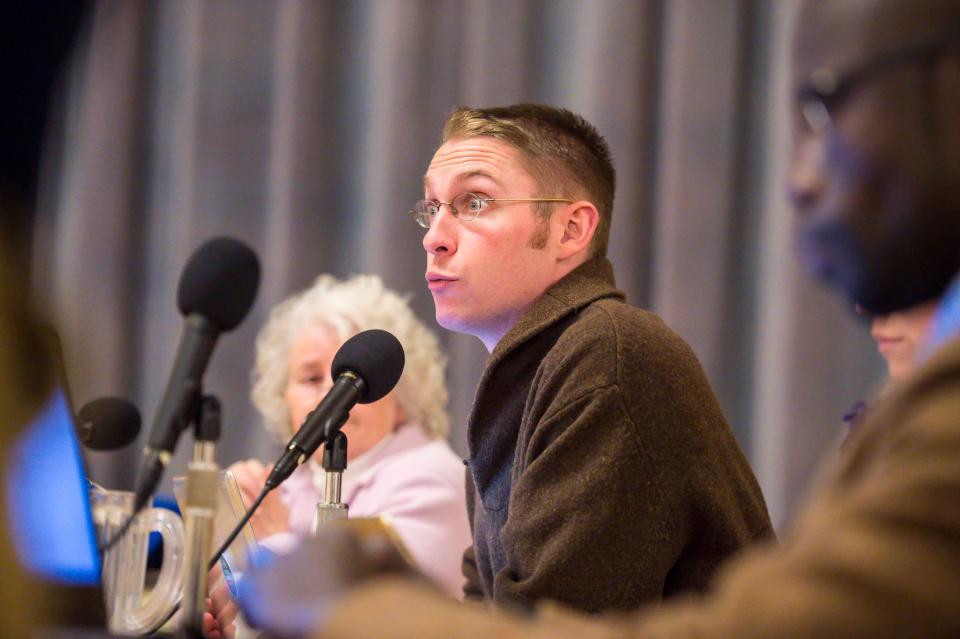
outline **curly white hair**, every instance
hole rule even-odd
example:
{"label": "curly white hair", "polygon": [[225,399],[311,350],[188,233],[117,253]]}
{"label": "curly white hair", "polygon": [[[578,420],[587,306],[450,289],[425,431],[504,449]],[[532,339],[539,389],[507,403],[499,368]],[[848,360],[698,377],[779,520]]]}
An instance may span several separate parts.
{"label": "curly white hair", "polygon": [[448,395],[444,380],[446,360],[440,351],[437,339],[413,314],[407,299],[386,288],[378,276],[358,275],[342,281],[324,273],[319,276],[311,287],[288,298],[276,306],[256,339],[256,361],[252,376],[251,400],[263,417],[266,427],[285,441],[297,426],[291,424],[284,394],[288,381],[289,352],[291,344],[304,327],[318,323],[332,329],[341,342],[362,331],[375,328],[387,330],[397,337],[405,350],[405,368],[395,390],[397,402],[409,420],[420,424],[427,434],[436,438],[444,438],[449,430],[449,418],[446,410]]}

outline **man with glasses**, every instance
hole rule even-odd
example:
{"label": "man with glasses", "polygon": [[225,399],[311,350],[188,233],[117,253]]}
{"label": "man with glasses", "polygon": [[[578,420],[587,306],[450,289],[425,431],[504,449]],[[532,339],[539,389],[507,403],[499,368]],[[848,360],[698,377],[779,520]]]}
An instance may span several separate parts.
{"label": "man with glasses", "polygon": [[468,596],[524,606],[548,597],[586,611],[625,610],[681,592],[701,589],[720,562],[746,545],[772,533],[761,492],[691,349],[654,315],[626,305],[605,257],[614,195],[614,171],[606,142],[589,123],[569,111],[540,105],[518,105],[502,108],[456,110],[446,122],[441,143],[424,177],[425,196],[409,213],[425,231],[426,277],[441,327],[477,336],[491,353],[477,391],[468,427],[468,505],[474,541],[463,557]]}
{"label": "man with glasses", "polygon": [[425,231],[426,277],[440,326],[479,337],[490,352],[468,424],[467,499],[474,543],[464,554],[465,595],[522,608],[548,598],[584,611],[629,610],[679,593],[701,590],[720,563],[750,543],[773,535],[761,491],[692,350],[654,314],[628,306],[614,284],[612,264],[605,258],[616,181],[607,143],[587,121],[570,111],[539,105],[516,105],[504,108],[456,110],[450,117],[424,179],[425,196],[409,213]]}
{"label": "man with glasses", "polygon": [[[875,406],[779,546],[756,550],[725,568],[708,595],[655,608],[621,620],[590,620],[544,606],[536,619],[518,619],[450,605],[407,580],[387,576],[335,598],[335,580],[327,580],[325,602],[336,606],[320,627],[323,636],[577,638],[841,638],[960,637],[960,216],[960,3],[956,0],[810,0],[801,12],[793,61],[797,124],[788,193],[798,212],[800,251],[814,273],[842,289],[852,301],[877,314],[899,310],[946,293],[936,314],[927,360]],[[367,554],[369,571],[387,557]],[[378,610],[360,623],[360,612]]]}

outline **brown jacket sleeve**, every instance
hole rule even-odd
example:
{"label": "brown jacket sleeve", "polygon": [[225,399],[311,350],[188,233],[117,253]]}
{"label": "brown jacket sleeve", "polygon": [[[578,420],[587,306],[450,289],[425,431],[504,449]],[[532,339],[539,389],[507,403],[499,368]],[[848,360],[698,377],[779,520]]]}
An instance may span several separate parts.
{"label": "brown jacket sleeve", "polygon": [[842,637],[872,639],[960,637],[960,379],[946,386],[940,378],[938,397],[928,395],[933,385],[920,384],[872,423],[863,424],[870,432],[858,438],[832,484],[815,495],[781,548],[756,553],[725,570],[711,597],[655,612],[634,625],[632,635],[654,639],[678,637],[811,639],[821,637]]}
{"label": "brown jacket sleeve", "polygon": [[451,639],[562,639],[625,639],[623,628],[599,622],[595,619],[562,611],[550,611],[536,618],[523,618],[476,603],[460,603],[440,595],[433,589],[421,583],[396,577],[385,577],[369,583],[345,597],[325,626],[314,635],[315,639]]}

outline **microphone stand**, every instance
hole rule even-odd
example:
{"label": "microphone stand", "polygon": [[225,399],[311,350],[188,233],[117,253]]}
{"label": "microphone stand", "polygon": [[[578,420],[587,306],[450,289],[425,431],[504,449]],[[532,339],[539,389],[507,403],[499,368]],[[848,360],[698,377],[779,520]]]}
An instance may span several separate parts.
{"label": "microphone stand", "polygon": [[315,532],[328,523],[348,517],[348,505],[341,502],[341,490],[342,474],[347,466],[347,436],[338,430],[335,435],[325,442],[322,460],[322,466],[326,472],[325,479],[325,496],[323,502],[318,503]]}
{"label": "microphone stand", "polygon": [[194,418],[195,433],[194,456],[188,466],[187,479],[187,493],[183,516],[185,523],[185,564],[182,599],[184,629],[189,637],[203,638],[203,615],[206,610],[206,600],[208,592],[208,563],[212,548],[213,529],[218,499],[219,467],[215,460],[216,443],[220,437],[221,423],[220,402],[213,395],[203,395],[197,406]]}

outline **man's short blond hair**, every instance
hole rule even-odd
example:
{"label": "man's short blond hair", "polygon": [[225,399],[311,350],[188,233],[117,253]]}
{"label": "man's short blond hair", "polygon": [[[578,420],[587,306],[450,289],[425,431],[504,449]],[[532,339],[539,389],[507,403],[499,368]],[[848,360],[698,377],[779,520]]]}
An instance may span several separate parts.
{"label": "man's short blond hair", "polygon": [[[448,117],[443,130],[441,144],[451,139],[465,137],[490,137],[504,141],[520,150],[529,171],[538,184],[538,197],[560,197],[589,200],[599,211],[599,221],[590,249],[590,256],[606,256],[615,190],[616,176],[607,142],[588,121],[567,109],[528,103],[502,107],[478,109],[460,106]],[[541,204],[539,209],[542,216],[547,218],[554,208],[551,204]]]}

